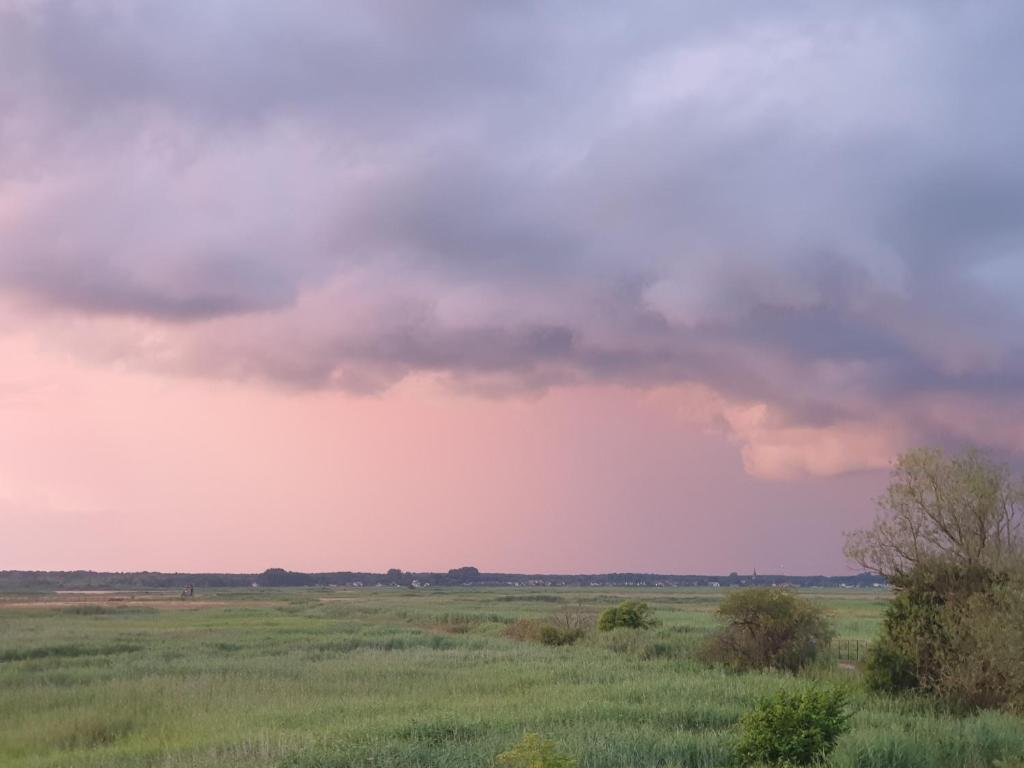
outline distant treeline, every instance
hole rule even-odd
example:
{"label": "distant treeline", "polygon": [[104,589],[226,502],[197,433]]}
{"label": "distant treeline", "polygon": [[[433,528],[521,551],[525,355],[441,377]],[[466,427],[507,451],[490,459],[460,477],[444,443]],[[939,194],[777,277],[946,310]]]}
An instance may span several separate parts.
{"label": "distant treeline", "polygon": [[881,586],[879,577],[866,573],[844,576],[802,576],[759,574],[699,575],[677,575],[642,573],[617,573],[572,575],[484,573],[473,567],[462,567],[443,572],[407,572],[395,568],[383,573],[345,571],[316,573],[295,572],[277,568],[249,574],[69,571],[0,571],[0,591],[179,589],[188,583],[198,588],[255,587],[312,587],[345,586],[356,587],[397,586],[414,588],[432,586],[519,586],[523,587],[558,586],[650,587],[784,585],[799,587],[862,587]]}

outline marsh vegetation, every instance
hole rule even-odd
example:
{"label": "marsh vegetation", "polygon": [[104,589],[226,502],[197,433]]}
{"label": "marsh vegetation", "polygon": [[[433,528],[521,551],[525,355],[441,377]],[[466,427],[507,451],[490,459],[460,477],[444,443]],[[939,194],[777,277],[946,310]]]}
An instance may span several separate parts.
{"label": "marsh vegetation", "polygon": [[[742,718],[766,697],[823,688],[844,690],[852,718],[831,759],[832,766],[874,768],[961,766],[980,768],[1024,755],[1024,729],[1019,718],[1005,712],[949,713],[927,696],[867,693],[858,671],[840,668],[827,653],[797,674],[775,671],[732,672],[697,661],[697,650],[723,625],[715,613],[726,589],[647,590],[550,589],[237,590],[199,595],[191,602],[167,594],[0,597],[0,764],[14,768],[139,766],[340,768],[347,766],[490,766],[534,732],[582,768],[641,766],[726,766],[733,762]],[[827,613],[838,639],[870,641],[878,636],[888,596],[876,590],[807,590],[801,593]],[[571,627],[627,600],[645,601],[659,623],[651,629],[589,629],[572,645],[549,645],[508,636],[518,621]]]}

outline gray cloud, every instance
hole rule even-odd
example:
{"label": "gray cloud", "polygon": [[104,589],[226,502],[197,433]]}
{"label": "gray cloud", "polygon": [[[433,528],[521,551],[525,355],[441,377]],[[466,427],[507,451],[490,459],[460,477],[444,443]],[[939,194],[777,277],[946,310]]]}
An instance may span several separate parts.
{"label": "gray cloud", "polygon": [[653,3],[627,9],[619,4],[352,3],[110,2],[24,2],[0,9],[0,285],[8,296],[30,296],[39,312],[134,317],[166,327],[177,363],[193,372],[270,378],[298,386],[377,390],[420,370],[520,389],[595,380],[643,385],[701,382],[735,398],[768,401],[799,424],[862,418],[877,404],[926,395],[997,397],[1011,410],[1024,400],[1018,293],[1024,284],[1024,106],[1016,80],[1023,66],[1024,11],[1015,3]]}

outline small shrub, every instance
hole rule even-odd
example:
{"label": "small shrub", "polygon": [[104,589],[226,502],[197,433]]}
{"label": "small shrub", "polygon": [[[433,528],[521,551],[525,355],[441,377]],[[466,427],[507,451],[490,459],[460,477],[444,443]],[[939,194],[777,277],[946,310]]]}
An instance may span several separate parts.
{"label": "small shrub", "polygon": [[799,766],[810,765],[826,758],[834,749],[838,740],[849,728],[846,696],[842,690],[812,690],[799,693],[781,692],[760,702],[757,708],[744,716],[741,721],[742,734],[736,750],[742,765],[762,764],[772,766]]}
{"label": "small shrub", "polygon": [[578,629],[565,628],[549,625],[543,625],[540,629],[540,642],[546,645],[557,646],[570,645],[574,643],[583,636],[583,631]]}
{"label": "small shrub", "polygon": [[533,642],[554,646],[570,645],[574,643],[584,635],[584,631],[580,629],[549,624],[537,619],[521,619],[508,626],[504,634],[510,638],[518,641]]}
{"label": "small shrub", "polygon": [[602,631],[609,631],[616,628],[648,629],[656,625],[656,621],[647,603],[634,601],[625,601],[618,606],[605,610],[601,615],[598,621],[598,629]]}
{"label": "small shrub", "polygon": [[869,647],[866,658],[864,677],[865,684],[869,690],[888,693],[897,693],[913,689],[919,684],[912,659],[904,654],[890,641],[883,639]]}
{"label": "small shrub", "polygon": [[527,734],[518,745],[512,749],[497,756],[496,765],[502,768],[575,768],[577,762],[572,758],[559,752],[557,746],[553,741],[545,739],[536,734]]}
{"label": "small shrub", "polygon": [[595,628],[597,616],[583,609],[582,603],[573,607],[567,608],[552,615],[549,620],[551,624],[562,629],[578,631],[581,636]]}
{"label": "small shrub", "polygon": [[738,671],[773,668],[795,671],[810,663],[831,641],[833,633],[823,611],[809,600],[797,596],[788,590],[776,588],[749,588],[732,592],[721,603],[717,613],[728,622],[726,626],[706,643],[700,655],[706,662],[724,665]]}

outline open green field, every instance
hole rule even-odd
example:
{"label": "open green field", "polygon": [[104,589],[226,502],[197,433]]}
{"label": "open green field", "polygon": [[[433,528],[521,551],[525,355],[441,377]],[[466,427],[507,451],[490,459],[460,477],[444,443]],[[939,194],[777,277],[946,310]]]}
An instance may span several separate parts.
{"label": "open green field", "polygon": [[[1024,756],[1024,721],[996,712],[961,718],[940,713],[923,701],[869,696],[860,689],[857,672],[828,661],[798,677],[772,673],[735,675],[704,668],[691,659],[693,649],[715,625],[714,609],[723,591],[709,589],[609,590],[603,589],[354,590],[230,591],[198,594],[189,602],[168,594],[0,595],[0,764],[6,768],[141,766],[181,767],[486,766],[529,731],[552,738],[584,768],[640,766],[728,766],[737,720],[763,694],[822,682],[849,687],[856,712],[852,732],[843,738],[831,765],[894,768],[902,766],[992,766],[994,760]],[[593,633],[572,647],[550,647],[506,638],[507,625],[520,618],[544,617],[571,609],[595,613],[624,599],[647,599],[663,624],[654,630]],[[841,638],[868,641],[875,636],[886,600],[883,592],[808,590],[805,594],[828,605]]]}

